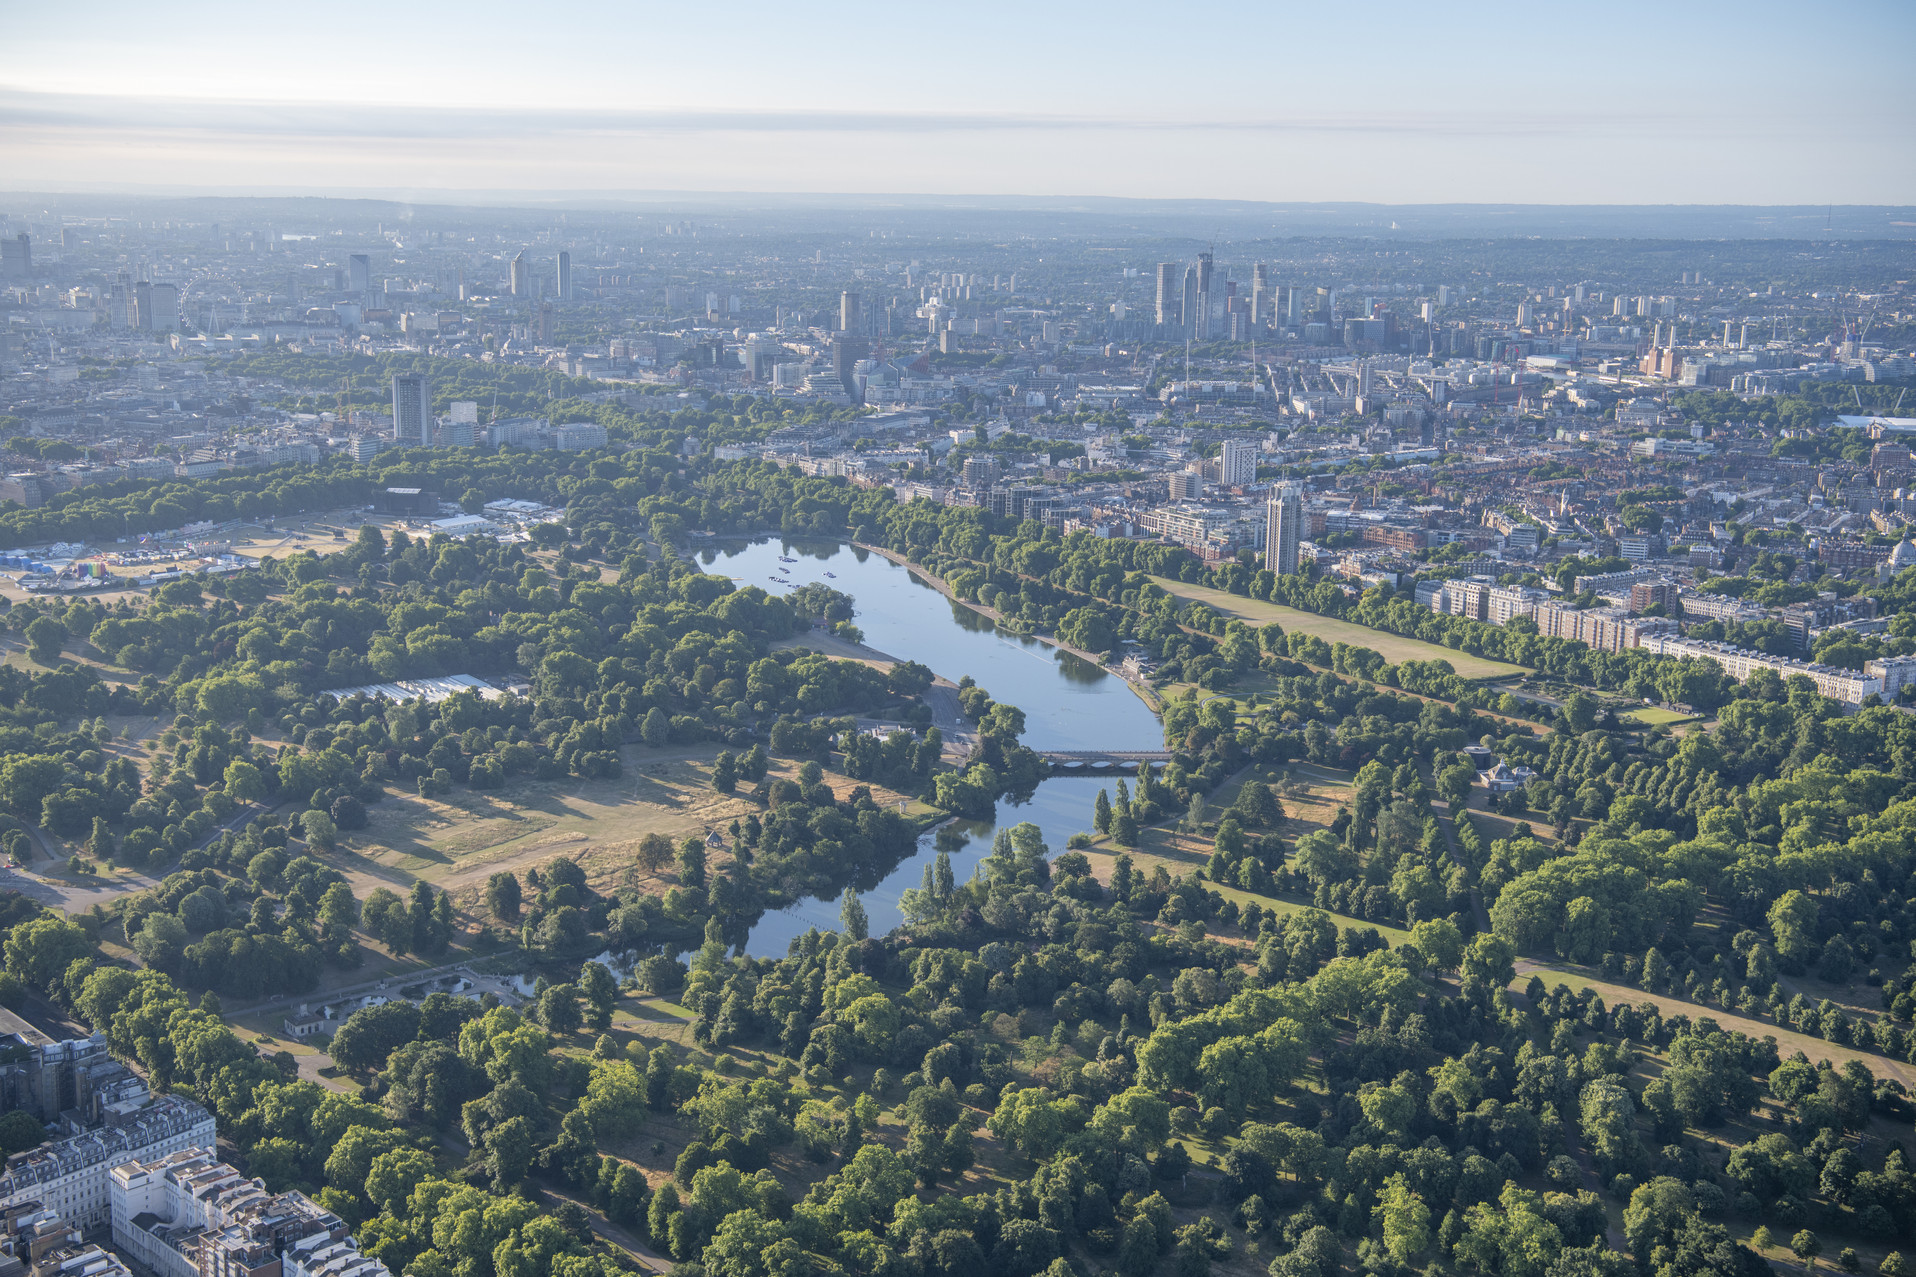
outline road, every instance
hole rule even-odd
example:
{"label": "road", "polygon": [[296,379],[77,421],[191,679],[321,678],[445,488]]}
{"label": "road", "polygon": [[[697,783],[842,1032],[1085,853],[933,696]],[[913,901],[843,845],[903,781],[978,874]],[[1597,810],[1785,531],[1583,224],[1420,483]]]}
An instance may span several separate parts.
{"label": "road", "polygon": [[932,712],[934,725],[940,731],[944,746],[942,753],[949,760],[961,761],[969,755],[975,741],[971,726],[960,710],[957,685],[939,676],[921,698]]}
{"label": "road", "polygon": [[[157,887],[160,880],[139,871],[123,870],[74,878],[43,876],[26,869],[7,869],[0,866],[0,889],[12,889],[44,905],[61,909],[70,914],[88,912],[95,904],[105,904],[121,896]],[[272,810],[246,803],[217,825],[192,846],[204,847],[221,835],[242,825],[254,816]],[[42,828],[22,822],[44,863],[52,864],[64,863],[50,848],[52,842]]]}

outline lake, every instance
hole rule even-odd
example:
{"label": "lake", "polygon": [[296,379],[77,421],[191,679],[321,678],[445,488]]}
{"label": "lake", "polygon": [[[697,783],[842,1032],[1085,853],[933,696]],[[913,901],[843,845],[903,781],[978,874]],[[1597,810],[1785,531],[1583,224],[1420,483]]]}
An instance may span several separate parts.
{"label": "lake", "polygon": [[[1121,677],[1038,640],[1005,632],[979,613],[948,599],[912,571],[881,556],[834,541],[767,541],[706,546],[696,556],[705,570],[782,595],[796,586],[818,581],[853,597],[856,623],[868,645],[900,659],[916,660],[954,683],[967,675],[996,699],[1019,707],[1027,718],[1023,743],[1035,749],[1162,749],[1160,721]],[[1116,786],[1115,774],[1061,777],[1044,780],[1024,802],[1000,800],[990,821],[956,821],[919,839],[917,851],[861,895],[872,935],[882,935],[902,922],[897,905],[903,890],[918,886],[941,845],[950,853],[956,879],[963,883],[989,851],[997,829],[1027,820],[1039,826],[1053,852],[1062,851],[1070,834],[1092,828],[1092,810],[1098,788]],[[745,952],[756,957],[784,957],[791,941],[811,928],[838,930],[839,900],[810,899],[762,917],[749,934]]]}

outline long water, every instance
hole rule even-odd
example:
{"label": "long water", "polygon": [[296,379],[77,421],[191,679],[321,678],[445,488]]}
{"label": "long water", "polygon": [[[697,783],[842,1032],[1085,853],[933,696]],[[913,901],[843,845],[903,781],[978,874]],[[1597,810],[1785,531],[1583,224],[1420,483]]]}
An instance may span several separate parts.
{"label": "long water", "polygon": [[[916,660],[953,683],[968,675],[995,699],[1021,708],[1027,720],[1023,743],[1035,749],[1162,749],[1159,720],[1120,677],[1038,640],[1005,632],[979,613],[948,599],[912,571],[881,556],[833,541],[763,541],[751,544],[727,543],[703,549],[698,557],[705,570],[780,594],[814,581],[851,595],[866,645],[902,660]],[[990,821],[956,821],[920,838],[916,850],[874,886],[860,892],[872,935],[881,935],[903,922],[897,904],[904,889],[917,886],[940,848],[949,851],[956,879],[963,883],[988,852],[997,829],[1027,820],[1039,826],[1054,853],[1062,850],[1070,834],[1089,829],[1097,789],[1115,786],[1115,775],[1047,778],[1022,803],[1001,798]],[[757,957],[784,956],[791,941],[809,929],[834,930],[840,926],[838,900],[809,899],[762,917],[749,934],[745,952]]]}

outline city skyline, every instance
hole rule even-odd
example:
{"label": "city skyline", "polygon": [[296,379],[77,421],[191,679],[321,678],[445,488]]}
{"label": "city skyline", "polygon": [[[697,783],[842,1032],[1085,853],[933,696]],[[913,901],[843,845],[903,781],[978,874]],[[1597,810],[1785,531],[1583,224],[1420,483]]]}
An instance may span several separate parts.
{"label": "city skyline", "polygon": [[[1235,199],[1578,203],[1916,203],[1916,168],[1890,161],[1916,118],[1916,97],[1893,63],[1916,23],[1907,7],[1853,0],[1812,24],[1781,5],[1622,6],[1598,25],[1571,11],[1490,10],[1459,21],[1406,5],[1383,5],[1360,30],[1328,12],[1229,4],[1205,13],[1203,27],[1225,49],[1194,93],[1165,93],[1154,9],[980,6],[972,26],[986,41],[954,44],[944,15],[886,13],[881,25],[857,5],[803,17],[749,4],[718,44],[689,13],[569,3],[501,38],[509,10],[490,5],[390,13],[347,4],[327,31],[379,30],[349,58],[287,59],[314,31],[308,17],[201,6],[183,16],[112,3],[84,30],[36,11],[16,15],[15,56],[0,83],[0,158],[17,189],[439,190],[711,191],[1158,196]],[[1836,106],[1827,81],[1802,68],[1841,65],[1868,109]]]}

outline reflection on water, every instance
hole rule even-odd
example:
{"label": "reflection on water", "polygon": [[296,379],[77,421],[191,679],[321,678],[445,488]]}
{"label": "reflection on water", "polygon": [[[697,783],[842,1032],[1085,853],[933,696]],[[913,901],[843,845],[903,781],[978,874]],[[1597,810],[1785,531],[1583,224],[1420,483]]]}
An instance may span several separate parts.
{"label": "reflection on water", "polygon": [[[872,936],[882,935],[903,922],[897,906],[904,890],[919,886],[940,849],[949,853],[956,882],[967,881],[990,851],[997,829],[1028,821],[1039,825],[1053,854],[1063,851],[1071,834],[1092,829],[1092,812],[1099,787],[1115,787],[1116,773],[1105,779],[1077,776],[1046,779],[1024,800],[1001,799],[991,820],[981,821],[956,820],[920,837],[915,852],[871,888],[859,890]],[[813,898],[763,916],[752,928],[744,949],[752,957],[785,957],[791,942],[810,929],[839,930],[839,900]]]}
{"label": "reflection on water", "polygon": [[[797,585],[818,581],[854,597],[857,623],[869,646],[901,659],[917,660],[953,683],[968,675],[994,697],[1023,709],[1027,726],[1023,742],[1036,749],[1156,749],[1163,745],[1159,720],[1119,676],[1034,638],[1008,633],[971,608],[946,599],[918,574],[879,555],[832,541],[807,539],[705,547],[698,556],[705,569],[780,594]],[[920,838],[914,853],[874,883],[863,876],[855,883],[875,936],[902,922],[896,906],[904,890],[919,885],[941,846],[950,852],[955,878],[964,882],[988,853],[999,824],[1037,823],[1055,854],[1072,833],[1090,829],[1096,791],[1116,784],[1114,772],[1104,777],[1068,776],[1043,780],[1029,796],[1000,800],[990,821],[955,821]],[[839,902],[835,899],[809,899],[760,918],[744,946],[752,956],[784,956],[791,941],[810,928],[837,930]],[[781,555],[798,561],[780,564]]]}
{"label": "reflection on water", "polygon": [[[1025,744],[1038,749],[1157,748],[1163,739],[1157,718],[1120,677],[1031,637],[1009,634],[972,609],[940,596],[914,572],[878,555],[829,541],[767,542],[706,547],[698,555],[707,569],[781,595],[794,586],[817,581],[854,597],[856,622],[869,646],[902,659],[916,660],[954,683],[968,675],[998,700],[1017,706],[1026,714]],[[780,564],[780,556],[798,559],[794,564]]]}

